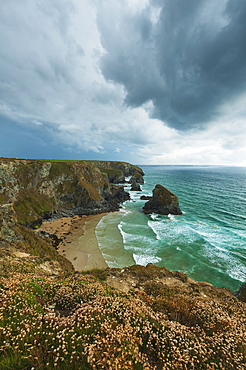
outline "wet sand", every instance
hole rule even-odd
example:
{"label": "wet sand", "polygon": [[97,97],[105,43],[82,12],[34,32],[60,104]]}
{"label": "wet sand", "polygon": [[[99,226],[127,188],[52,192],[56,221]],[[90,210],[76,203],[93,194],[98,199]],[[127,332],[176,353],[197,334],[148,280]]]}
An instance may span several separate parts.
{"label": "wet sand", "polygon": [[77,271],[83,270],[87,270],[95,268],[104,268],[108,267],[98,246],[98,242],[96,237],[95,230],[98,223],[107,213],[103,213],[103,214],[84,216],[64,217],[58,220],[44,222],[38,231],[42,230],[57,235],[58,238],[62,239],[58,247],[58,252],[69,260]]}

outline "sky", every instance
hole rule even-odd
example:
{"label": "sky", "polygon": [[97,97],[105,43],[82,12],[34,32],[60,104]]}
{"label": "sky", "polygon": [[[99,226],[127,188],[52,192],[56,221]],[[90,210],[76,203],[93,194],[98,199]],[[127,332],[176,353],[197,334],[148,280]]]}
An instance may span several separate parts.
{"label": "sky", "polygon": [[246,0],[41,0],[0,0],[1,7],[0,18],[0,157],[72,159],[124,160],[135,164],[246,165]]}

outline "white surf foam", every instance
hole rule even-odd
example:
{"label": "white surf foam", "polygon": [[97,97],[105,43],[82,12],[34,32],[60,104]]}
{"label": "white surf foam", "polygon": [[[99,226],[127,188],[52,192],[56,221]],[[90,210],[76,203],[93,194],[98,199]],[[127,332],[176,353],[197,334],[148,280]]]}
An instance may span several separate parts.
{"label": "white surf foam", "polygon": [[149,255],[143,255],[133,254],[133,257],[136,263],[136,264],[140,265],[145,266],[149,263],[153,263],[154,264],[159,262],[160,260],[161,262],[161,258]]}
{"label": "white surf foam", "polygon": [[151,213],[153,214],[150,214],[151,219],[153,220],[157,220],[159,217],[159,215],[155,213]]}
{"label": "white surf foam", "polygon": [[160,225],[159,226],[157,222],[149,221],[148,220],[148,225],[152,230],[156,236],[157,241],[162,239],[162,229]]}
{"label": "white surf foam", "polygon": [[168,219],[169,217],[170,221],[176,221],[175,216],[172,214],[168,214]]}

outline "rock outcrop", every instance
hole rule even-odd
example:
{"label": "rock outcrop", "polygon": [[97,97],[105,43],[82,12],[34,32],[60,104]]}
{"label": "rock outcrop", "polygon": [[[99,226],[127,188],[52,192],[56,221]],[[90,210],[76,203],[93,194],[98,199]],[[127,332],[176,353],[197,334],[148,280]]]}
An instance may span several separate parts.
{"label": "rock outcrop", "polygon": [[240,300],[243,302],[246,302],[246,283],[243,283],[238,291],[238,292],[235,293],[235,296]]}
{"label": "rock outcrop", "polygon": [[20,233],[18,233],[15,229],[17,219],[13,204],[9,203],[7,204],[1,204],[0,207],[0,238],[9,242],[17,242],[22,241],[22,237]]}
{"label": "rock outcrop", "polygon": [[165,215],[172,214],[176,215],[180,215],[183,213],[182,212],[179,207],[178,201],[178,197],[160,184],[158,184],[153,191],[153,195],[151,199],[149,201],[145,203],[144,207],[142,208],[144,213],[146,214],[155,213]]}
{"label": "rock outcrop", "polygon": [[129,190],[134,191],[142,191],[142,190],[139,183],[135,182],[133,184],[132,182],[131,189]]}
{"label": "rock outcrop", "polygon": [[[134,176],[136,176],[136,178],[141,178],[143,182],[143,179],[144,173],[140,167],[130,164],[126,162],[108,161],[85,161],[89,164],[93,164],[91,165],[98,167],[100,170],[106,177],[109,182],[115,184],[121,184],[125,183],[125,177]],[[137,182],[139,181],[134,181]]]}
{"label": "rock outcrop", "polygon": [[142,176],[144,176],[144,174],[143,170],[139,167],[126,162],[110,161],[86,161],[86,163],[91,164],[99,168],[102,172],[107,169],[113,169],[122,171],[125,177],[132,176],[138,173],[139,174]]}
{"label": "rock outcrop", "polygon": [[[97,167],[94,162],[86,161],[54,161],[32,160],[8,159],[2,158],[0,161],[0,204],[13,203],[17,218],[18,223],[27,226],[34,226],[40,224],[43,219],[53,217],[72,216],[78,214],[94,214],[119,210],[119,203],[129,199],[129,194],[124,191],[124,187],[111,184],[109,180],[113,182],[119,182],[116,179],[123,181],[125,176],[141,171],[138,167],[122,162],[97,162]],[[113,173],[116,177],[113,180]]]}
{"label": "rock outcrop", "polygon": [[153,197],[149,196],[144,195],[139,198],[142,200],[151,200],[152,198]]}
{"label": "rock outcrop", "polygon": [[141,173],[138,172],[136,173],[130,178],[129,183],[133,184],[136,183],[140,184],[144,184],[144,179]]}

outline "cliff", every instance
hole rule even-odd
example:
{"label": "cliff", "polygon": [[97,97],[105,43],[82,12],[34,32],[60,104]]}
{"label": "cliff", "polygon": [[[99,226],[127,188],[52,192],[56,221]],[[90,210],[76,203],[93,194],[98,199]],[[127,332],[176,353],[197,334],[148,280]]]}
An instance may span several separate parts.
{"label": "cliff", "polygon": [[12,203],[16,213],[18,223],[27,226],[34,226],[39,224],[44,218],[53,217],[69,216],[77,214],[92,214],[118,210],[120,202],[129,199],[129,195],[125,192],[123,187],[115,186],[112,183],[124,182],[124,177],[142,171],[137,167],[124,162],[80,161],[53,161],[31,160],[7,159],[2,158],[0,161],[0,204]]}
{"label": "cliff", "polygon": [[133,165],[126,162],[108,161],[85,161],[99,168],[101,172],[105,174],[106,175],[109,182],[117,184],[121,183],[125,183],[125,177],[130,177],[128,176],[136,177],[137,179],[141,178],[142,182],[140,183],[143,183],[143,178],[144,174],[143,170],[139,167]]}
{"label": "cliff", "polygon": [[41,273],[60,274],[74,271],[72,264],[57,252],[55,247],[59,241],[55,235],[42,235],[33,232],[30,228],[38,228],[44,218],[59,218],[63,216],[83,215],[94,214],[118,210],[119,204],[129,198],[129,194],[124,191],[124,187],[115,185],[110,182],[118,182],[120,176],[122,181],[130,175],[142,170],[128,163],[121,162],[62,161],[30,160],[0,158],[0,255],[5,263],[10,264],[15,269],[26,269],[29,265]]}

